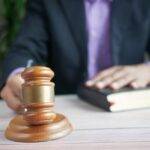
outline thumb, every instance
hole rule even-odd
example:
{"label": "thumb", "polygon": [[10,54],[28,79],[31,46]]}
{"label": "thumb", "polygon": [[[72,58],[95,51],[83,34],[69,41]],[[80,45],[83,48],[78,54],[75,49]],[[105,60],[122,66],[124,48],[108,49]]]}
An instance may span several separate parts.
{"label": "thumb", "polygon": [[22,98],[22,85],[24,82],[25,81],[21,78],[21,74],[17,74],[13,76],[10,76],[10,77],[7,82],[7,84],[11,90],[14,96],[21,100]]}

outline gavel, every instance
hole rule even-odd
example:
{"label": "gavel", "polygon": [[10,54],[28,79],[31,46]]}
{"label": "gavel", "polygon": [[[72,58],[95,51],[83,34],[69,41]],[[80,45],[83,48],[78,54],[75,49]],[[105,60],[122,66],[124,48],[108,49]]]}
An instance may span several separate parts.
{"label": "gavel", "polygon": [[38,142],[52,140],[60,138],[67,135],[73,130],[72,126],[69,121],[64,115],[56,113],[53,110],[55,93],[54,90],[55,84],[51,81],[54,76],[54,73],[50,68],[42,66],[33,66],[35,67],[31,67],[24,70],[21,75],[25,82],[22,85],[22,97],[23,97],[21,101],[23,110],[23,113],[20,115],[18,115],[11,120],[5,132],[5,135],[8,139],[19,142]]}

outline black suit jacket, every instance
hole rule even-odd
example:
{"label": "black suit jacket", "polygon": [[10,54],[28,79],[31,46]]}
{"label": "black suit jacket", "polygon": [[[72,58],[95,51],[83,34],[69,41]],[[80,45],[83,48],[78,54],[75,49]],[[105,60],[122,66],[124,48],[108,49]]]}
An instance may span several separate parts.
{"label": "black suit jacket", "polygon": [[[34,61],[33,65],[45,65],[49,66],[53,69],[55,73],[56,93],[72,93],[76,91],[78,85],[86,79],[87,71],[87,44],[88,38],[85,26],[86,26],[85,11],[84,4],[83,0],[28,0],[27,9],[27,13],[20,31],[7,56],[4,62],[3,67],[3,75],[1,85],[3,84],[11,71],[18,67],[26,66],[28,60],[31,59]],[[110,33],[111,41],[111,50],[113,62],[113,65],[126,65],[142,63],[144,59],[144,55],[145,51],[150,52],[150,0],[114,0],[112,4],[111,15],[111,29]]]}

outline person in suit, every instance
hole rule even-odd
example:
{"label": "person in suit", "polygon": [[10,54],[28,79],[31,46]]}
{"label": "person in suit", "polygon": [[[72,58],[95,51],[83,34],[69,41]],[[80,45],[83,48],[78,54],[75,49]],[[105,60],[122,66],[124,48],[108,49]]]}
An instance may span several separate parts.
{"label": "person in suit", "polygon": [[107,87],[118,89],[129,85],[135,88],[146,87],[150,82],[150,65],[144,61],[144,56],[145,52],[150,53],[150,1],[148,0],[140,1],[142,0],[29,0],[27,3],[27,8],[26,15],[23,21],[20,31],[9,52],[3,64],[3,75],[1,81],[1,97],[6,100],[7,104],[13,109],[18,109],[21,96],[21,85],[23,81],[20,76],[20,72],[26,67],[32,65],[45,65],[50,67],[55,72],[56,94],[75,93],[80,84],[84,83],[88,86],[95,86],[100,89]]}

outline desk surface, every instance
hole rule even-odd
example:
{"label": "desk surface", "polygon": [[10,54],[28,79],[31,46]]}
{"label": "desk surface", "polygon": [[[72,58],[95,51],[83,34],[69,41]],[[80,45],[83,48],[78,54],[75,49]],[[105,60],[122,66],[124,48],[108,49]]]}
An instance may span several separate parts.
{"label": "desk surface", "polygon": [[0,150],[21,150],[25,149],[32,150],[51,150],[49,149],[58,150],[58,149],[65,150],[80,150],[87,149],[85,150],[93,149],[97,149],[96,150],[100,149],[104,150],[106,149],[119,150],[133,149],[132,150],[150,149],[150,109],[114,113],[106,112],[94,106],[92,106],[84,102],[79,100],[76,96],[71,95],[67,96],[56,96],[56,105],[55,110],[66,115],[74,127],[74,132],[68,136],[64,138],[52,141],[47,142],[35,143],[19,143],[10,141],[4,138],[4,131],[8,124],[11,118],[15,115],[6,105],[3,101],[0,101]]}

